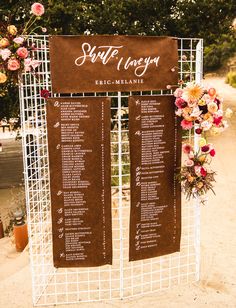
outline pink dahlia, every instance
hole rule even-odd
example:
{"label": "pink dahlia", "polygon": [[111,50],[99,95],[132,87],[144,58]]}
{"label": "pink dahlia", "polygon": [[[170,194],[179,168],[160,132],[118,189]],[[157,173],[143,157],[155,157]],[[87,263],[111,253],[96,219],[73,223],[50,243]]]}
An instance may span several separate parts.
{"label": "pink dahlia", "polygon": [[188,121],[184,119],[181,121],[181,126],[184,130],[188,130],[192,128],[193,127],[193,123],[190,121]]}

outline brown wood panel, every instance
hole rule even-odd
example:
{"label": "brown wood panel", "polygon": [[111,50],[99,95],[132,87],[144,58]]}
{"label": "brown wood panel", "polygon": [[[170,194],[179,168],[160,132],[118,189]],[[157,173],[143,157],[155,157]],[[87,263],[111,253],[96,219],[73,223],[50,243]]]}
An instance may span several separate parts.
{"label": "brown wood panel", "polygon": [[175,114],[174,96],[136,96],[129,98],[129,122],[131,169],[131,204],[130,227],[130,242],[129,257],[130,261],[140,260],[159,256],[179,251],[180,247],[181,225],[181,188],[175,177],[176,172],[181,163],[181,130]]}
{"label": "brown wood panel", "polygon": [[165,89],[168,84],[173,85],[177,85],[178,77],[178,61],[177,38],[168,37],[130,36],[119,36],[98,35],[94,36],[51,36],[49,40],[50,44],[50,59],[52,88],[55,93],[101,92],[112,91],[136,91]]}
{"label": "brown wood panel", "polygon": [[93,98],[52,98],[47,100],[47,119],[51,198],[53,241],[53,255],[55,267],[71,267],[98,266],[112,263],[112,239],[111,216],[111,170],[110,147],[110,98]]}

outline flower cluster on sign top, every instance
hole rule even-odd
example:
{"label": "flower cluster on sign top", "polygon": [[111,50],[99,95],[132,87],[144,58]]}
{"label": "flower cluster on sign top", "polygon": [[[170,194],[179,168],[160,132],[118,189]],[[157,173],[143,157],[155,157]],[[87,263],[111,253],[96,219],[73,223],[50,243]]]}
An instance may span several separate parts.
{"label": "flower cluster on sign top", "polygon": [[176,115],[181,117],[181,126],[183,130],[193,130],[199,140],[195,151],[191,144],[187,143],[183,144],[183,152],[186,156],[180,172],[177,176],[182,185],[182,189],[188,199],[199,197],[202,203],[204,203],[206,199],[206,193],[210,190],[214,192],[213,187],[215,180],[215,173],[210,166],[212,159],[216,154],[213,144],[206,142],[206,133],[210,132],[213,136],[223,132],[228,126],[226,118],[230,118],[232,114],[232,110],[228,108],[224,111],[223,106],[223,99],[218,95],[217,90],[213,87],[207,87],[194,81],[185,83],[181,81],[180,86],[174,91],[176,111]]}
{"label": "flower cluster on sign top", "polygon": [[[29,45],[27,40],[29,35],[35,32],[36,29],[40,28],[42,32],[46,32],[45,28],[35,26],[36,23],[41,17],[44,13],[45,10],[43,5],[39,3],[34,3],[31,7],[31,16],[23,29],[17,29],[16,25],[5,23],[1,24],[0,29],[0,84],[3,92],[4,85],[9,82],[17,83],[18,79],[18,73],[24,71],[28,71],[35,72],[35,70],[41,63],[33,58],[33,51],[36,49],[34,44]],[[5,93],[0,91],[0,95]]]}
{"label": "flower cluster on sign top", "polygon": [[[202,132],[209,131],[216,134],[221,132],[228,127],[227,121],[224,119],[223,102],[222,98],[218,95],[216,89],[212,87],[207,88],[195,82],[189,82],[182,88],[177,88],[173,95],[176,97],[175,104],[177,108],[176,114],[182,118],[181,125],[183,129],[187,130],[191,129],[196,125],[198,126],[195,132],[200,135]],[[228,108],[225,113],[226,117],[231,112]]]}

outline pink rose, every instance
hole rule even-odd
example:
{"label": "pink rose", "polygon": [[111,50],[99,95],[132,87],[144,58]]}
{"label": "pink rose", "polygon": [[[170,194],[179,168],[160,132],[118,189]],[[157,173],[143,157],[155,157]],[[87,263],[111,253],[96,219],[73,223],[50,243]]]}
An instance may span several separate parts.
{"label": "pink rose", "polygon": [[14,43],[19,44],[17,45],[21,45],[24,41],[24,38],[20,37],[15,37],[17,38],[13,39]]}
{"label": "pink rose", "polygon": [[177,88],[174,92],[174,96],[177,98],[181,97],[183,93],[183,89],[179,88]]}
{"label": "pink rose", "polygon": [[16,58],[12,58],[8,60],[8,64],[7,68],[11,71],[15,71],[19,69],[20,67],[20,63]]}
{"label": "pink rose", "polygon": [[11,53],[12,52],[8,49],[7,48],[0,50],[0,55],[4,61],[10,57]]}
{"label": "pink rose", "polygon": [[39,3],[34,3],[31,7],[31,12],[36,16],[42,16],[44,14],[45,10],[43,5]]}
{"label": "pink rose", "polygon": [[19,57],[23,59],[27,58],[28,54],[28,50],[24,47],[19,47],[21,48],[18,48],[16,52]]}
{"label": "pink rose", "polygon": [[184,119],[181,121],[181,125],[184,130],[188,130],[192,128],[193,127],[193,123],[190,121],[188,121]]}

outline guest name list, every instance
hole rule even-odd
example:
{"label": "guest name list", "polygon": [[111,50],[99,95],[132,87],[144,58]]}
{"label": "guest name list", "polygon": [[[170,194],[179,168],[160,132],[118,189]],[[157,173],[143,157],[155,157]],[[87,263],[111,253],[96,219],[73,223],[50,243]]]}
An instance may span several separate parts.
{"label": "guest name list", "polygon": [[112,263],[112,239],[111,216],[111,186],[110,153],[110,99],[106,98],[49,98],[47,102],[47,116],[50,177],[52,218],[53,241],[53,258],[55,267],[69,267],[98,266]]}
{"label": "guest name list", "polygon": [[181,132],[175,115],[174,98],[170,96],[151,96],[129,97],[129,122],[131,169],[131,204],[130,227],[130,242],[129,259],[132,261],[151,258],[179,251],[180,247],[181,223],[181,199],[180,186],[175,178],[176,169],[181,165]]}

